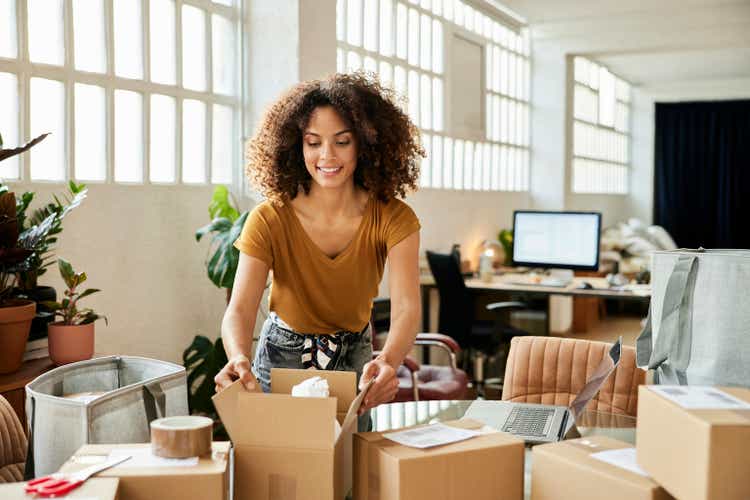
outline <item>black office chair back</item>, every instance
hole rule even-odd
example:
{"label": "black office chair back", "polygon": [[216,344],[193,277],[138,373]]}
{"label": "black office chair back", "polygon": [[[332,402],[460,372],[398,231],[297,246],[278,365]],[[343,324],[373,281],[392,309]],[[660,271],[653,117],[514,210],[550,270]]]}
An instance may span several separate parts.
{"label": "black office chair back", "polygon": [[460,263],[455,253],[444,254],[426,251],[428,263],[436,283],[440,297],[439,302],[439,320],[438,331],[455,339],[463,348],[467,347],[473,319],[473,302],[470,293],[465,284],[460,269]]}

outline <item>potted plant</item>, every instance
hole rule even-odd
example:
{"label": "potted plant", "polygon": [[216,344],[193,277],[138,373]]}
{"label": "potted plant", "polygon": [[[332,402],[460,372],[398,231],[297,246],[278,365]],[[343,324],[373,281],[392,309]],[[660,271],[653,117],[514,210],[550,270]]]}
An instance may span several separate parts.
{"label": "potted plant", "polygon": [[78,304],[81,299],[101,290],[88,288],[79,293],[78,288],[87,278],[86,273],[76,273],[69,262],[62,258],[58,258],[58,264],[61,275],[67,287],[64,293],[65,298],[60,302],[45,302],[44,305],[62,320],[48,324],[49,351],[51,360],[58,366],[64,364],[89,359],[94,355],[94,322],[98,319],[103,318],[107,324],[107,318],[98,314],[89,308],[78,309]]}
{"label": "potted plant", "polygon": [[[29,300],[19,299],[12,296],[19,273],[28,269],[28,260],[39,241],[47,235],[52,226],[52,218],[48,217],[25,229],[19,224],[17,210],[17,201],[14,193],[8,191],[7,186],[0,190],[0,373],[12,373],[21,366],[31,323],[36,311],[36,302]],[[22,147],[7,149],[3,148],[2,136],[0,136],[0,161],[24,152],[43,140],[49,134],[43,134]]]}
{"label": "potted plant", "polygon": [[[57,295],[54,287],[38,285],[38,278],[46,272],[48,267],[55,262],[53,253],[58,239],[58,235],[62,232],[62,220],[70,211],[79,206],[86,197],[88,189],[84,184],[77,184],[71,181],[68,185],[68,192],[60,196],[54,196],[53,201],[35,210],[27,215],[29,207],[35,196],[35,192],[24,192],[16,201],[16,208],[18,223],[22,231],[39,224],[46,219],[52,217],[52,223],[49,231],[38,240],[26,262],[25,269],[19,272],[16,289],[14,293],[17,297],[37,301],[37,310],[36,315],[32,322],[29,341],[47,336],[47,325],[53,318],[52,313],[44,307],[43,302],[56,301]],[[0,192],[7,190],[6,186],[0,184]]]}

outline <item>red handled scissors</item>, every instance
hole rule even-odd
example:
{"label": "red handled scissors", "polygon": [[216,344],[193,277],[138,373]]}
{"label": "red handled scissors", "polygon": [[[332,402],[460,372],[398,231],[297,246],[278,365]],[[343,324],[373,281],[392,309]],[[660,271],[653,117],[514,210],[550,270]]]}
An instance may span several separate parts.
{"label": "red handled scissors", "polygon": [[57,473],[42,477],[29,481],[25,487],[25,492],[29,494],[35,494],[41,497],[56,497],[65,495],[82,484],[91,476],[99,472],[119,464],[131,458],[129,455],[108,460],[102,463],[87,467],[77,472],[71,473]]}

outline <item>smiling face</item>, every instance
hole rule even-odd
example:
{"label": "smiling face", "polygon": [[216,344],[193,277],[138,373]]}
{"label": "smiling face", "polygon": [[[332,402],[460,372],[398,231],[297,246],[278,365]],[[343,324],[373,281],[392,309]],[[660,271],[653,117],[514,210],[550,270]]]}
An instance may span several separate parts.
{"label": "smiling face", "polygon": [[312,111],[308,125],[303,132],[303,154],[306,167],[315,184],[323,188],[339,188],[354,182],[353,177],[357,164],[357,146],[354,132],[332,106],[321,106]]}

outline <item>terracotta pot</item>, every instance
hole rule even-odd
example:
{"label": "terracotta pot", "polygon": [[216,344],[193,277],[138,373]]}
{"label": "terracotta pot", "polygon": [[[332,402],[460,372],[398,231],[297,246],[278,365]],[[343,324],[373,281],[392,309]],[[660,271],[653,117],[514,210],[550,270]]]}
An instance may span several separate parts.
{"label": "terracotta pot", "polygon": [[92,358],[94,351],[94,322],[82,325],[66,325],[56,322],[48,325],[48,336],[49,352],[51,360],[58,366],[78,361],[86,360]]}
{"label": "terracotta pot", "polygon": [[16,371],[21,367],[32,320],[36,311],[36,303],[29,300],[14,299],[6,302],[4,306],[0,307],[0,374],[11,373]]}

